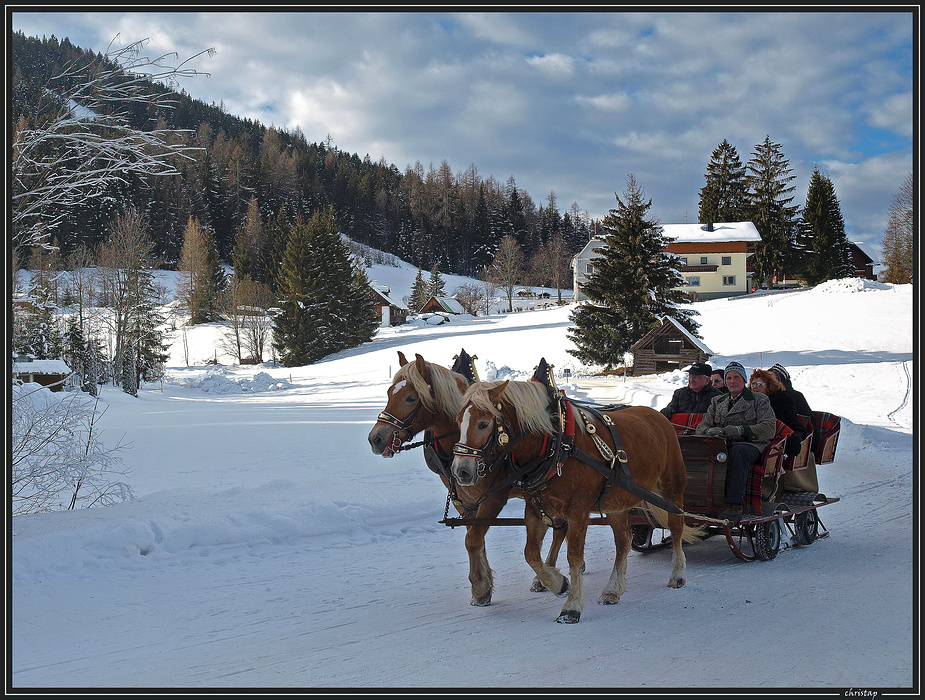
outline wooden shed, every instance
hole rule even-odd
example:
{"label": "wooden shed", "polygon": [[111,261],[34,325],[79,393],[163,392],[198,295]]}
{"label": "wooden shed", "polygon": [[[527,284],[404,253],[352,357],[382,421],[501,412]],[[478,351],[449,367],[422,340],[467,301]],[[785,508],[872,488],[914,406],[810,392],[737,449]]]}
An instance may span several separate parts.
{"label": "wooden shed", "polygon": [[390,297],[390,289],[386,287],[378,287],[371,284],[370,287],[376,308],[377,317],[380,321],[382,327],[405,324],[409,313],[408,307]]}
{"label": "wooden shed", "polygon": [[660,323],[631,347],[632,365],[628,373],[634,376],[673,371],[687,367],[696,362],[707,362],[713,353],[703,342],[694,336],[679,323],[670,317],[663,316]]}
{"label": "wooden shed", "polygon": [[422,307],[418,313],[463,314],[465,310],[457,300],[451,297],[441,296],[431,296],[428,300]]}
{"label": "wooden shed", "polygon": [[47,387],[53,391],[61,391],[64,387],[64,380],[73,373],[63,360],[56,359],[36,360],[27,355],[19,355],[12,360],[12,377],[26,383],[33,382]]}

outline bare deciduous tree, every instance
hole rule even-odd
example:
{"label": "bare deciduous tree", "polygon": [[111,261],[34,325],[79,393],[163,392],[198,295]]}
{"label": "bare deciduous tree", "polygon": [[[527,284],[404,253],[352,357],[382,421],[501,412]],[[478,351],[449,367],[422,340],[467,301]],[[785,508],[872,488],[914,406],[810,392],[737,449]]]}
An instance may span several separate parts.
{"label": "bare deciduous tree", "polygon": [[489,270],[491,279],[503,290],[509,305],[508,311],[512,312],[513,308],[512,302],[516,287],[520,284],[524,274],[524,256],[521,246],[514,237],[509,235],[502,239]]}
{"label": "bare deciduous tree", "polygon": [[121,461],[117,454],[123,445],[107,450],[93,431],[102,415],[97,413],[97,402],[79,392],[55,393],[35,384],[13,385],[12,397],[13,409],[11,432],[10,489],[13,515],[74,508],[79,504],[85,507],[108,505],[133,497],[132,488],[119,479],[125,472],[117,468]]}
{"label": "bare deciduous tree", "polygon": [[49,239],[69,209],[91,198],[101,196],[113,184],[127,182],[132,175],[144,177],[178,174],[174,161],[193,148],[170,138],[179,132],[170,129],[144,131],[132,127],[127,111],[139,104],[155,109],[170,108],[173,103],[169,92],[152,89],[152,83],[163,83],[173,87],[179,79],[200,74],[186,65],[203,53],[213,54],[211,48],[175,66],[167,64],[177,54],[168,54],[152,59],[141,54],[147,40],[140,40],[117,50],[111,46],[106,54],[87,62],[82,56],[49,82],[47,94],[54,106],[51,117],[35,124],[20,124],[13,134],[11,169],[11,220],[12,240],[15,245],[49,246]]}

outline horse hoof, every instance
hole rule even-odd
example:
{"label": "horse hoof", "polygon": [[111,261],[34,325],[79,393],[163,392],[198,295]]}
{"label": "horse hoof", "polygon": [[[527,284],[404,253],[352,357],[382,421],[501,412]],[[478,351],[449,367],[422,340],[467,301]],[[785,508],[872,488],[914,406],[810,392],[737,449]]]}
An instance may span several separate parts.
{"label": "horse hoof", "polygon": [[563,576],[563,580],[561,589],[556,595],[561,597],[568,593],[569,587],[569,580]]}
{"label": "horse hoof", "polygon": [[668,587],[673,588],[679,588],[684,586],[687,580],[683,578],[679,578],[677,579],[673,579],[668,582]]}
{"label": "horse hoof", "polygon": [[606,605],[616,605],[619,601],[619,596],[612,594],[602,594],[599,599],[599,604]]}
{"label": "horse hoof", "polygon": [[563,611],[556,620],[557,623],[571,624],[578,623],[580,619],[580,611]]}
{"label": "horse hoof", "polygon": [[470,601],[470,605],[482,607],[490,605],[491,601],[491,595],[482,598],[472,597]]}
{"label": "horse hoof", "polygon": [[531,586],[530,591],[533,592],[545,592],[548,590],[540,581],[536,580]]}

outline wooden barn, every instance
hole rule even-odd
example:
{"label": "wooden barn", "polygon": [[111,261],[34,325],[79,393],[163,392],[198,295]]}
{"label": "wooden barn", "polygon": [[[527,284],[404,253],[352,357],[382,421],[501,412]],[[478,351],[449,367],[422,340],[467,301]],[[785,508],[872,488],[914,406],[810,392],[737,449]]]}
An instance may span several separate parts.
{"label": "wooden barn", "polygon": [[441,296],[431,296],[418,313],[460,314],[464,314],[465,311],[460,303],[455,299],[451,297]]}
{"label": "wooden barn", "polygon": [[707,362],[713,353],[703,342],[694,336],[675,320],[667,316],[662,316],[660,324],[651,330],[631,347],[632,365],[627,372],[632,376],[666,372],[687,367],[696,362]]}

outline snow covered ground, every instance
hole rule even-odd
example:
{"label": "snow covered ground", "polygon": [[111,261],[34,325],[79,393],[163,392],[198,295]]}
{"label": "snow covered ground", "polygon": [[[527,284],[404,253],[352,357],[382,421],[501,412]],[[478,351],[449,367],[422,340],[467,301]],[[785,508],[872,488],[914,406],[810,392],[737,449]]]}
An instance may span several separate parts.
{"label": "snow covered ground", "polygon": [[[687,546],[688,584],[669,590],[670,552],[630,553],[628,591],[616,607],[594,603],[612,568],[613,544],[609,528],[590,527],[587,550],[586,607],[579,625],[555,624],[562,600],[529,590],[532,574],[523,560],[523,529],[497,526],[487,534],[488,556],[497,578],[492,606],[471,607],[463,530],[442,526],[446,491],[416,452],[385,459],[373,455],[366,440],[398,364],[397,351],[449,365],[461,348],[474,355],[481,379],[529,377],[541,356],[554,366],[560,387],[573,397],[662,407],[686,379],[683,371],[641,378],[594,377],[566,352],[570,307],[382,329],[372,342],[306,367],[253,366],[205,365],[214,356],[217,325],[187,331],[192,367],[184,363],[179,330],[164,384],[145,386],[135,399],[110,386],[102,393],[104,442],[132,445],[121,454],[138,500],[111,507],[15,517],[11,524],[8,588],[11,651],[8,682],[14,690],[42,688],[284,688],[447,689],[465,692],[478,688],[743,689],[918,689],[916,546],[914,542],[913,407],[919,394],[913,359],[913,288],[843,279],[804,291],[698,303],[703,340],[715,353],[714,366],[737,360],[750,368],[783,363],[812,406],[844,417],[835,462],[818,468],[821,492],[842,499],[818,511],[831,535],[806,547],[783,549],[772,562],[737,561],[721,537]],[[369,276],[406,294],[416,270],[377,267]],[[524,503],[512,500],[503,514],[518,516]]]}

